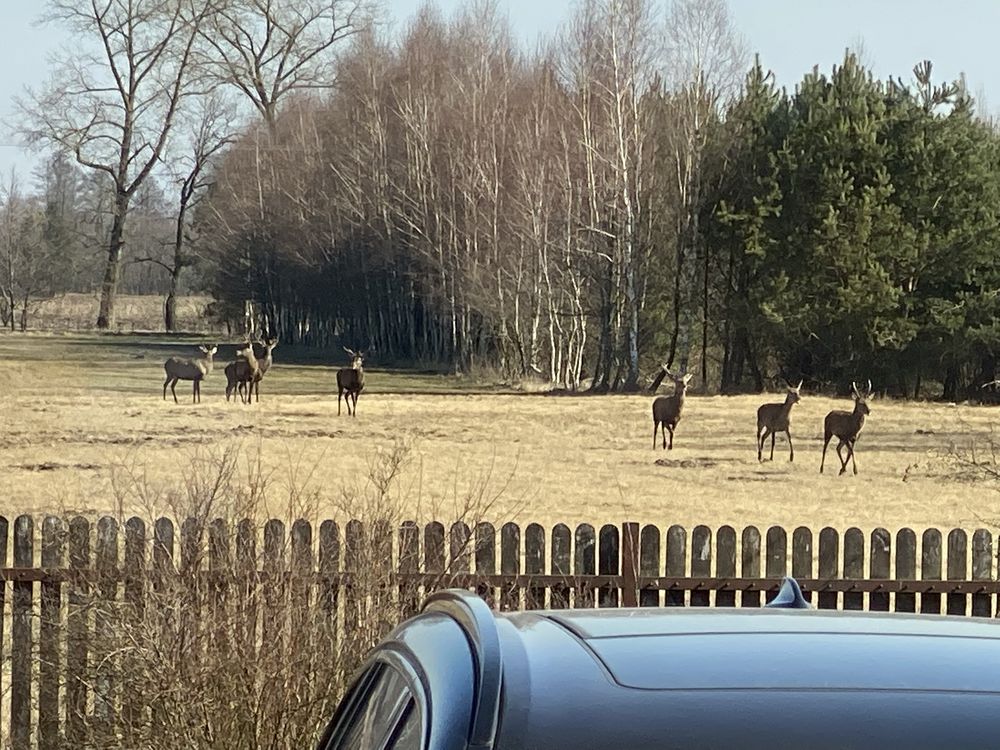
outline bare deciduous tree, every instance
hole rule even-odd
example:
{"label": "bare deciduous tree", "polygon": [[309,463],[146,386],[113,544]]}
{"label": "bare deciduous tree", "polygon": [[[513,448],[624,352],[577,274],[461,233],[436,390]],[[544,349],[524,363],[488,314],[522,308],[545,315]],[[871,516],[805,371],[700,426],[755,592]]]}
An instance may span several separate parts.
{"label": "bare deciduous tree", "polygon": [[218,12],[211,15],[201,30],[207,47],[204,59],[206,67],[217,81],[234,87],[246,97],[264,120],[269,130],[273,130],[281,102],[288,94],[309,89],[329,89],[334,83],[333,53],[335,45],[368,25],[370,21],[366,0],[222,0],[223,4]]}
{"label": "bare deciduous tree", "polygon": [[39,92],[30,91],[18,104],[24,119],[23,133],[30,143],[68,150],[82,166],[107,175],[114,185],[114,202],[97,328],[112,327],[124,245],[124,231],[130,200],[157,164],[165,148],[181,102],[190,91],[197,29],[214,10],[214,3],[191,0],[50,0],[47,21],[65,26],[77,34],[82,46],[64,51],[47,86]]}
{"label": "bare deciduous tree", "polygon": [[[668,82],[672,95],[670,103],[671,122],[668,126],[669,149],[673,156],[677,195],[676,262],[673,299],[674,326],[668,357],[668,365],[672,366],[677,355],[681,360],[680,369],[686,370],[694,321],[692,310],[695,304],[698,269],[694,265],[700,242],[699,214],[705,150],[709,131],[707,125],[719,106],[736,92],[746,67],[747,53],[742,39],[736,30],[725,0],[671,0],[666,21],[667,48],[666,57]],[[707,387],[708,290],[709,256],[705,251],[702,256],[702,387]]]}
{"label": "bare deciduous tree", "polygon": [[22,331],[27,329],[31,303],[36,296],[46,292],[51,279],[52,259],[48,256],[42,235],[43,219],[41,207],[37,202],[22,194],[16,173],[12,171],[8,178],[0,188],[0,324],[7,324],[11,330],[18,328]]}

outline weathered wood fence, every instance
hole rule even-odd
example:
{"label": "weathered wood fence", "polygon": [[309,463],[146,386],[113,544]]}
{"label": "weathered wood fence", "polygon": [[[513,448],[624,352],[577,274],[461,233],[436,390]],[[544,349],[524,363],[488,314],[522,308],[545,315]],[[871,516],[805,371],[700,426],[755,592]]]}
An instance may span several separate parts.
{"label": "weathered wood fence", "polygon": [[[269,590],[293,580],[300,597],[349,631],[351,600],[366,594],[358,589],[375,579],[399,601],[401,613],[411,612],[427,591],[445,586],[473,587],[497,608],[656,606],[758,607],[774,594],[783,575],[794,575],[811,601],[820,608],[993,616],[1000,590],[990,530],[886,530],[782,528],[682,526],[557,524],[547,529],[539,524],[400,523],[322,522],[315,526],[304,520],[267,522],[185,519],[178,527],[165,517],[148,525],[141,520],[68,518],[19,516],[12,522],[0,516],[0,652],[10,677],[0,714],[9,713],[9,740],[12,748],[55,747],[74,735],[74,723],[100,708],[100,682],[72,678],[88,664],[88,638],[100,636],[101,618],[73,617],[94,601],[134,603],[137,607],[170,576],[237,586],[234,591],[267,599]],[[266,623],[253,638],[267,639]],[[384,575],[371,579],[373,565]]]}

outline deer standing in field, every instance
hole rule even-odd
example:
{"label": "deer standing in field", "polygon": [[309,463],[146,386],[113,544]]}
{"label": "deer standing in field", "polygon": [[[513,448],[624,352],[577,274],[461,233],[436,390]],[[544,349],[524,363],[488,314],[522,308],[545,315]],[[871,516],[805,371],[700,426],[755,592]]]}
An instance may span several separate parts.
{"label": "deer standing in field", "polygon": [[205,356],[200,358],[188,359],[177,357],[171,357],[164,364],[166,378],[163,388],[163,397],[165,401],[167,386],[169,385],[176,404],[178,402],[175,389],[178,380],[193,380],[193,402],[200,403],[200,382],[211,373],[213,368],[213,357],[219,347],[213,345],[212,347],[198,346]]}
{"label": "deer standing in field", "polygon": [[226,366],[224,371],[227,379],[226,394],[226,400],[229,401],[231,396],[235,399],[234,391],[238,389],[241,401],[249,405],[250,401],[250,392],[244,398],[244,387],[248,382],[251,390],[254,382],[260,378],[260,366],[253,349],[253,345],[248,341],[244,346],[236,352],[237,359]]}
{"label": "deer standing in field", "polygon": [[[675,389],[673,395],[656,397],[652,405],[652,412],[654,424],[653,445],[654,451],[656,446],[657,430],[662,426],[662,440],[664,449],[672,449],[675,428],[680,419],[687,387],[693,375],[689,373],[682,376],[677,376],[670,372],[666,365],[663,365],[661,371],[651,385],[651,389],[654,393],[666,375],[674,381]],[[670,435],[669,446],[667,442],[667,430]]]}
{"label": "deer standing in field", "polygon": [[[338,388],[338,417],[341,413],[341,397],[345,397],[349,415],[356,416],[356,406],[358,397],[364,386],[364,377],[363,364],[364,352],[356,352],[345,347],[343,348],[351,357],[351,367],[338,369],[336,376]],[[353,411],[352,408],[352,397],[353,399]]]}
{"label": "deer standing in field", "polygon": [[[870,409],[866,402],[871,395],[872,389],[871,381],[869,379],[867,390],[863,397],[857,389],[856,384],[852,382],[852,390],[855,401],[855,406],[852,412],[837,410],[832,411],[827,414],[824,421],[824,445],[820,473],[823,473],[826,451],[829,442],[834,435],[838,437],[837,453],[841,461],[840,475],[845,474],[848,461],[853,462],[853,472],[856,476],[858,472],[854,455],[854,444],[864,425],[866,416],[870,415]],[[841,451],[845,445],[848,450],[846,461]]]}
{"label": "deer standing in field", "polygon": [[[256,400],[259,404],[259,384],[273,363],[273,349],[277,347],[278,343],[278,338],[274,339],[266,339],[262,342],[256,342],[252,345],[253,353],[257,360],[258,366],[258,371],[256,376],[251,380],[247,381],[241,380],[239,386],[241,397],[249,384],[249,390],[255,394]],[[249,402],[251,393],[247,391],[247,401]]]}
{"label": "deer standing in field", "polygon": [[757,412],[757,433],[758,461],[762,463],[762,451],[766,439],[769,435],[771,439],[770,460],[773,461],[775,442],[775,433],[784,432],[788,438],[790,454],[788,461],[792,462],[794,458],[794,452],[790,432],[790,415],[792,407],[801,400],[800,391],[802,384],[801,380],[796,387],[789,386],[785,401],[781,403],[769,403],[760,406]]}

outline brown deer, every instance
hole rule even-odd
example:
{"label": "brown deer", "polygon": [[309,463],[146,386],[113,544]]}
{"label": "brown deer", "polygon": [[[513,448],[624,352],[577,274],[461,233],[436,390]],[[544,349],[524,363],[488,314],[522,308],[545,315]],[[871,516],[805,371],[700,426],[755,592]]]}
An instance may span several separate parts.
{"label": "brown deer", "polygon": [[177,357],[171,357],[164,364],[166,378],[163,388],[163,397],[165,401],[167,386],[169,385],[176,404],[178,402],[175,389],[178,380],[193,380],[193,402],[200,403],[200,382],[211,373],[213,368],[213,357],[219,347],[213,345],[212,347],[198,346],[205,356],[200,358],[188,359]]}
{"label": "brown deer", "polygon": [[358,397],[364,386],[364,377],[363,364],[364,352],[356,352],[345,347],[343,348],[351,357],[351,367],[338,369],[336,376],[338,388],[338,417],[341,413],[341,397],[345,397],[349,415],[356,417],[356,406]]}
{"label": "brown deer", "polygon": [[[840,475],[845,474],[848,461],[853,462],[853,472],[856,476],[858,472],[854,455],[854,445],[864,425],[866,416],[870,415],[870,409],[866,402],[871,395],[872,389],[871,381],[869,379],[866,394],[862,396],[852,381],[852,390],[855,403],[853,412],[838,410],[831,411],[827,414],[824,421],[824,445],[820,473],[823,473],[826,452],[829,441],[835,434],[839,439],[837,450],[841,463]],[[848,450],[846,461],[841,451],[845,445]]]}
{"label": "brown deer", "polygon": [[[655,392],[666,375],[674,381],[675,389],[673,395],[656,397],[652,405],[652,412],[654,424],[653,445],[654,451],[656,446],[657,430],[662,426],[662,436],[663,448],[672,450],[675,427],[680,419],[686,391],[693,374],[677,376],[670,372],[666,365],[663,365],[661,371],[651,385],[651,391]],[[668,429],[670,435],[669,446],[667,442],[667,433]]]}
{"label": "brown deer", "polygon": [[[241,398],[248,385],[255,395],[257,403],[259,400],[259,383],[270,368],[273,363],[273,357],[272,353],[279,343],[277,338],[273,339],[266,339],[262,342],[254,342],[252,348],[258,364],[258,372],[255,378],[251,380],[243,380],[239,381],[239,389]],[[251,394],[247,392],[247,400],[248,402]]]}
{"label": "brown deer", "polygon": [[235,399],[234,391],[238,390],[241,402],[250,405],[250,394],[246,393],[244,398],[244,389],[248,382],[252,390],[254,381],[260,379],[260,365],[254,354],[252,343],[248,342],[236,352],[237,359],[226,366],[224,371],[227,379],[226,394],[226,400],[229,401],[231,396]]}
{"label": "brown deer", "polygon": [[792,462],[794,458],[794,452],[790,432],[790,415],[792,407],[801,400],[800,391],[802,384],[801,379],[797,386],[788,388],[785,401],[781,403],[769,403],[760,406],[757,412],[757,427],[758,461],[762,463],[762,454],[763,446],[767,437],[771,438],[770,460],[773,461],[775,442],[775,433],[784,432],[788,438],[790,454],[788,461]]}

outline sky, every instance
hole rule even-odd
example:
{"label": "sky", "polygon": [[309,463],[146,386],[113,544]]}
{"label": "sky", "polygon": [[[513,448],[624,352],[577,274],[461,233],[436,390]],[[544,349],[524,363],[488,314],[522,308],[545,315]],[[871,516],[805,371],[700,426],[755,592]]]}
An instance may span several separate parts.
{"label": "sky", "polygon": [[[845,48],[863,46],[865,60],[878,77],[899,76],[910,81],[913,65],[927,58],[933,62],[935,80],[952,80],[964,72],[971,92],[981,98],[982,107],[994,114],[1000,107],[1000,68],[995,57],[997,31],[1000,27],[1000,3],[996,0],[967,0],[946,4],[936,0],[728,0],[737,30],[745,37],[749,50],[760,54],[764,66],[774,71],[778,83],[791,89],[815,65],[826,71],[842,59]],[[73,39],[56,27],[39,26],[36,22],[44,6],[43,0],[0,0],[0,131],[0,175],[7,176],[14,167],[24,179],[38,161],[23,148],[11,130],[16,124],[12,98],[23,94],[25,86],[40,86],[47,78],[50,54],[73,43]],[[515,32],[531,47],[540,36],[554,34],[575,8],[574,0],[496,0],[508,16]],[[398,27],[404,26],[425,0],[384,0],[386,15]],[[435,4],[448,15],[469,0],[436,0]]]}

